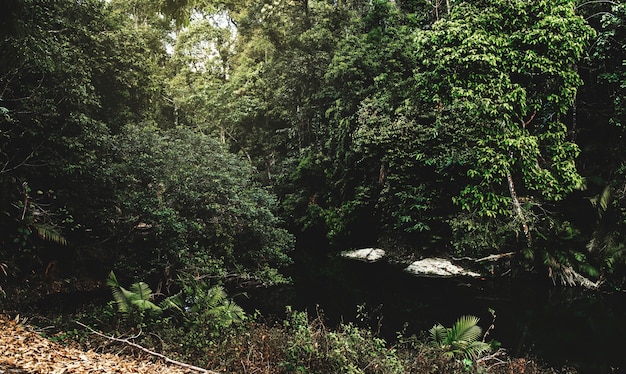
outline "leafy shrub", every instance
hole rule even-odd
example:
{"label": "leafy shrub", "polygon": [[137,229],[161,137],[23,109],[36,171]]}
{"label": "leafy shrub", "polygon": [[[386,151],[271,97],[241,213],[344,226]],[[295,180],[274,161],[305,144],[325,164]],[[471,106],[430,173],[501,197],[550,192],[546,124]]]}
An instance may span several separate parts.
{"label": "leafy shrub", "polygon": [[287,254],[293,248],[293,237],[281,227],[281,221],[272,213],[277,203],[275,197],[252,180],[252,168],[246,162],[231,154],[216,140],[199,132],[181,128],[163,132],[153,129],[129,126],[116,140],[117,145],[112,156],[113,163],[104,171],[110,183],[114,209],[109,212],[110,228],[118,239],[118,268],[143,278],[149,275],[162,274],[173,276],[173,271],[183,269],[191,273],[220,275],[229,272],[242,277],[256,277],[269,284],[284,281],[275,270],[291,262]]}
{"label": "leafy shrub", "polygon": [[187,324],[193,325],[212,332],[219,332],[232,325],[241,323],[246,319],[246,315],[242,308],[229,298],[224,288],[219,285],[211,286],[205,282],[192,278],[188,280],[179,277],[179,282],[182,286],[183,290],[174,297],[168,298],[164,301],[163,305],[170,305],[181,312]]}
{"label": "leafy shrub", "polygon": [[336,330],[330,330],[325,326],[321,316],[310,322],[307,312],[293,312],[288,309],[288,317],[284,324],[289,340],[287,346],[285,361],[280,365],[288,372],[319,373],[404,373],[403,367],[395,350],[387,347],[384,340],[374,336],[370,331],[361,329],[351,324],[340,324]]}
{"label": "leafy shrub", "polygon": [[143,317],[147,314],[153,316],[161,315],[165,310],[173,310],[175,315],[181,316],[185,324],[199,327],[204,330],[216,335],[226,327],[243,322],[246,316],[242,308],[229,298],[223,287],[219,285],[211,286],[206,283],[195,279],[187,280],[179,279],[182,290],[176,294],[165,298],[157,305],[154,301],[155,295],[147,284],[143,282],[132,283],[129,290],[121,286],[112,270],[107,280],[107,284],[111,288],[114,299],[118,307],[118,311],[126,315],[139,317],[139,321],[144,321]]}

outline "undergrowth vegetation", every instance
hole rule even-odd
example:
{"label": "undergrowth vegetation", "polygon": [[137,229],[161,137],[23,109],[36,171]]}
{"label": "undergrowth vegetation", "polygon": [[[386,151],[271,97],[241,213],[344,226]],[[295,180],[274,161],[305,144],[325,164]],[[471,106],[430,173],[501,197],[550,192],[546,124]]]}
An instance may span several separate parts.
{"label": "undergrowth vegetation", "polygon": [[[450,344],[446,345],[422,332],[419,336],[399,333],[393,341],[383,339],[370,329],[354,323],[342,322],[332,326],[327,322],[322,311],[296,311],[287,305],[284,315],[274,318],[265,317],[258,312],[247,314],[242,311],[236,321],[225,318],[202,305],[206,300],[199,299],[195,309],[203,309],[207,313],[196,313],[187,307],[182,314],[173,309],[164,309],[156,314],[152,308],[143,310],[138,307],[121,312],[117,300],[98,305],[86,305],[71,313],[33,314],[26,322],[46,337],[54,341],[88,350],[135,356],[149,356],[146,352],[120,341],[131,342],[178,361],[224,373],[431,373],[435,374],[468,373],[576,373],[575,369],[563,368],[558,370],[546,367],[532,358],[511,358],[504,349],[490,350],[494,345],[487,344],[478,350],[466,349],[473,344],[480,345],[482,334],[475,317],[463,316],[450,329],[437,324],[432,327]],[[219,305],[236,304],[224,292]],[[77,322],[102,333],[98,335],[76,323]],[[453,353],[450,347],[467,347]],[[208,290],[222,290],[219,286]]]}
{"label": "undergrowth vegetation", "polygon": [[[221,286],[260,287],[289,283],[288,268],[294,261],[296,242],[313,258],[350,248],[378,246],[402,261],[442,255],[482,263],[493,256],[507,260],[482,268],[485,276],[532,276],[565,285],[622,292],[626,286],[626,1],[569,0],[432,0],[261,0],[106,0],[8,0],[0,22],[0,260],[0,313],[25,315],[35,303],[45,306],[46,315],[35,320],[53,339],[103,351],[130,351],[77,327],[76,321],[183,361],[225,372],[288,373],[547,373],[532,360],[510,359],[485,341],[475,319],[463,318],[449,328],[435,324],[429,337],[404,337],[388,342],[366,328],[347,323],[329,327],[321,314],[290,310],[277,322],[246,314]],[[82,282],[102,282],[112,269],[121,276],[108,278],[113,295],[85,309],[84,301],[52,300],[64,291],[91,292]]]}

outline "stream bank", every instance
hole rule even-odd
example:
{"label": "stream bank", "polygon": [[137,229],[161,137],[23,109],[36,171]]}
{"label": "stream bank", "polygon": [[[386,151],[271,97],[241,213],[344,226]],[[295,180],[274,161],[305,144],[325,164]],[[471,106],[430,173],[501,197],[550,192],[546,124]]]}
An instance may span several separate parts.
{"label": "stream bank", "polygon": [[514,279],[506,278],[482,280],[478,278],[427,278],[413,276],[404,272],[402,267],[386,263],[365,263],[346,259],[335,255],[325,254],[320,256],[298,259],[292,270],[293,285],[276,287],[250,292],[248,300],[238,299],[249,309],[257,309],[267,315],[283,316],[285,304],[314,313],[319,307],[330,324],[346,321],[369,324],[376,328],[380,324],[380,335],[393,342],[402,329],[406,335],[424,333],[437,322],[449,327],[460,315],[469,314],[480,317],[480,324],[484,331],[492,321],[489,308],[496,312],[495,328],[490,334],[490,339],[496,339],[514,357],[529,355],[553,367],[571,366],[583,373],[611,373],[626,369],[626,342],[622,337],[626,335],[626,295],[619,293],[608,294],[603,292],[553,286],[549,281],[542,281],[531,277]]}

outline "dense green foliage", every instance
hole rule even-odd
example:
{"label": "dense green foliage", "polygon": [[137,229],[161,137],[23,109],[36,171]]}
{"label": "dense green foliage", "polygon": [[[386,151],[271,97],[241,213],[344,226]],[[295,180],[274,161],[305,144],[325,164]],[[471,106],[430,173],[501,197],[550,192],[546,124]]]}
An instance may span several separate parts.
{"label": "dense green foliage", "polygon": [[[107,264],[100,275],[115,267],[132,276],[174,280],[177,271],[229,275],[269,282],[283,281],[277,270],[288,263],[294,235],[324,236],[339,247],[377,244],[402,249],[400,256],[421,257],[433,252],[478,257],[515,249],[517,269],[548,269],[548,274],[567,283],[608,278],[620,283],[623,276],[624,170],[622,135],[624,118],[624,5],[618,2],[534,1],[444,2],[392,1],[225,2],[87,1],[79,3],[23,0],[10,3],[10,20],[2,23],[1,91],[1,255],[4,270],[15,273],[66,267],[69,278],[97,263]],[[292,234],[282,227],[280,213]]]}
{"label": "dense green foliage", "polygon": [[398,257],[421,257],[433,253],[471,257],[515,251],[514,270],[544,272],[563,283],[588,285],[600,279],[618,287],[624,278],[625,170],[622,136],[625,109],[624,34],[625,7],[621,2],[531,1],[344,1],[204,2],[182,1],[51,1],[13,0],[2,26],[0,69],[0,225],[0,258],[6,275],[35,274],[69,278],[98,271],[100,280],[113,268],[132,278],[170,282],[182,274],[198,274],[265,283],[285,282],[279,270],[289,263],[295,235],[329,241],[336,246],[380,245],[400,249]]}
{"label": "dense green foliage", "polygon": [[[516,253],[500,272],[515,275],[530,271],[567,285],[622,287],[626,279],[626,152],[624,130],[626,123],[626,4],[620,1],[534,0],[340,0],[207,1],[179,0],[9,0],[0,15],[0,283],[20,288],[32,279],[47,282],[52,287],[91,278],[102,282],[113,269],[125,279],[110,281],[119,308],[126,315],[154,310],[152,319],[125,321],[154,327],[157,320],[194,355],[227,346],[241,348],[240,336],[225,328],[246,318],[241,309],[227,298],[221,285],[228,281],[255,286],[289,282],[284,273],[297,239],[312,243],[305,248],[383,246],[401,261],[435,254],[475,259],[494,254]],[[252,348],[273,350],[283,371],[406,372],[407,360],[376,337],[349,324],[329,333],[320,320],[310,321],[305,313],[291,313],[282,327],[265,331],[269,341],[254,340]],[[436,344],[448,350],[459,337],[440,325],[434,332]],[[146,284],[156,285],[169,306],[153,303],[153,292]],[[265,329],[252,323],[242,334]],[[452,373],[457,361],[440,364]],[[475,353],[487,350],[477,343]]]}
{"label": "dense green foliage", "polygon": [[274,212],[278,205],[271,193],[255,182],[252,166],[231,153],[215,139],[198,130],[199,119],[194,118],[178,126],[177,101],[168,97],[166,80],[170,57],[166,51],[171,26],[160,17],[151,2],[124,9],[127,3],[22,1],[15,11],[16,24],[3,32],[0,70],[3,90],[0,99],[2,114],[0,189],[2,236],[0,240],[0,255],[9,273],[21,276],[30,273],[66,278],[90,274],[102,279],[114,267],[131,276],[169,281],[179,272],[236,277],[268,283],[285,281],[277,270],[290,262],[287,255],[293,244],[292,236],[284,230]]}
{"label": "dense green foliage", "polygon": [[[580,216],[592,212],[594,172],[608,172],[600,160],[584,155],[577,133],[590,132],[597,118],[581,119],[576,91],[586,83],[578,72],[589,68],[595,83],[613,87],[604,105],[616,114],[602,128],[618,133],[615,116],[619,116],[619,78],[623,53],[612,35],[619,35],[621,4],[603,15],[599,25],[585,21],[586,7],[607,8],[607,4],[585,4],[577,8],[575,1],[489,2],[453,3],[434,20],[423,16],[429,5],[375,1],[367,12],[353,10],[354,21],[345,27],[345,37],[337,43],[320,91],[315,97],[324,110],[325,118],[319,120],[324,142],[313,142],[287,159],[285,178],[278,188],[286,188],[284,206],[297,218],[293,221],[304,231],[321,227],[336,244],[355,246],[378,241],[390,248],[408,248],[403,255],[419,257],[435,252],[479,257],[513,249],[517,251],[517,269],[548,269],[549,276],[569,284],[584,283],[584,277],[603,278],[616,273],[620,250],[589,250],[597,242],[587,229],[594,224]],[[610,72],[599,70],[600,60]],[[604,239],[619,242],[613,235]],[[598,142],[589,145],[600,149]]]}

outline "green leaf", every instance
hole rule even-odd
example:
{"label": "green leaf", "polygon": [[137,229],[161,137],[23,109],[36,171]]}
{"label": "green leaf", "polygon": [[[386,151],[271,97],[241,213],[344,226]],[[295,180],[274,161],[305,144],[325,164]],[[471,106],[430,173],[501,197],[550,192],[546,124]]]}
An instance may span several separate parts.
{"label": "green leaf", "polygon": [[37,233],[39,237],[45,240],[57,243],[62,245],[66,245],[67,241],[58,230],[57,228],[47,224],[33,223],[33,226]]}

